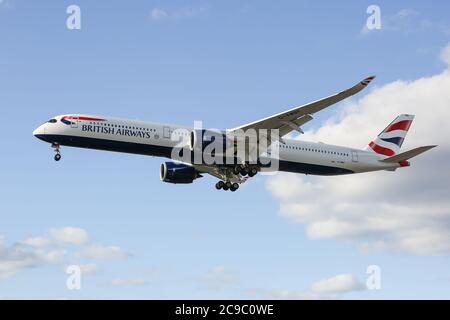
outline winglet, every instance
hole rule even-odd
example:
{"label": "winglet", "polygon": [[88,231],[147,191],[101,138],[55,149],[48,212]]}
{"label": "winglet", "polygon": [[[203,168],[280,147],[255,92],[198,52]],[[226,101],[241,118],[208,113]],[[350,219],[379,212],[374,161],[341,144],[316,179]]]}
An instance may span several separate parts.
{"label": "winglet", "polygon": [[373,80],[374,80],[376,76],[371,76],[369,77],[368,77],[360,82],[362,84],[360,85],[366,86]]}

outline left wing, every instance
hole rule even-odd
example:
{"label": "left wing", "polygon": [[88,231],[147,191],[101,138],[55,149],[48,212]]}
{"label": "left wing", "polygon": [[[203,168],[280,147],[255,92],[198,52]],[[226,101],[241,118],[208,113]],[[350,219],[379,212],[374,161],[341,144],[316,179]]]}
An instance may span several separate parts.
{"label": "left wing", "polygon": [[279,129],[279,136],[281,137],[294,130],[302,132],[300,126],[313,119],[312,114],[322,110],[359,92],[365,88],[376,76],[372,76],[367,78],[350,88],[329,97],[309,103],[263,119],[228,130],[231,133],[241,130],[245,131],[249,129],[253,129],[257,130],[262,129]]}

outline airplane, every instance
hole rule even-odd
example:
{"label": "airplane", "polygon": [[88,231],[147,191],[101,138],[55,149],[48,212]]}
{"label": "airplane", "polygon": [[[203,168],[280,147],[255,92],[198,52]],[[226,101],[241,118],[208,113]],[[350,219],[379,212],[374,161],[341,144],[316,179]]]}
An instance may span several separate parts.
{"label": "airplane", "polygon": [[[217,131],[198,129],[192,127],[109,117],[80,114],[69,114],[55,116],[34,130],[33,135],[41,140],[50,143],[55,152],[54,160],[59,161],[61,157],[60,148],[64,146],[102,150],[161,157],[173,159],[173,152],[181,139],[184,144],[181,149],[187,153],[187,160],[180,162],[167,161],[160,165],[160,177],[163,182],[185,184],[190,183],[208,173],[220,180],[215,184],[216,189],[236,191],[242,183],[264,170],[328,176],[360,173],[383,170],[391,171],[411,165],[408,160],[437,146],[434,145],[424,146],[400,153],[400,149],[414,118],[413,115],[403,114],[396,117],[375,139],[370,142],[365,150],[327,144],[302,141],[298,139],[289,139],[284,136],[294,131],[303,133],[302,126],[313,119],[314,114],[363,90],[376,76],[370,76],[348,89],[327,97],[235,128],[218,131],[220,139],[211,138]],[[238,140],[248,144],[243,155],[238,157],[236,151],[231,154],[234,161],[206,163],[202,158],[199,163],[192,160],[195,150],[205,151],[207,144],[221,139],[224,146],[235,148]],[[257,141],[266,141],[266,147],[257,151],[257,160],[250,162],[245,154],[249,154],[252,142],[248,139],[238,137],[247,130],[252,130],[260,135]],[[262,160],[276,160],[277,166],[270,169]],[[278,135],[270,136],[267,130],[277,130]],[[178,134],[178,140],[173,138]]]}

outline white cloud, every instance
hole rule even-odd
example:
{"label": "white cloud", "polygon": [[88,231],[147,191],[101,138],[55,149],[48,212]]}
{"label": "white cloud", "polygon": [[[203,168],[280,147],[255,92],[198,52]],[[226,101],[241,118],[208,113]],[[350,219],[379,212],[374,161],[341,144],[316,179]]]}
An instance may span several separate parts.
{"label": "white cloud", "polygon": [[150,19],[154,21],[172,20],[187,19],[194,18],[200,16],[205,12],[205,8],[180,8],[171,10],[160,8],[154,7],[150,12]]}
{"label": "white cloud", "polygon": [[306,290],[286,290],[274,289],[270,290],[264,289],[253,289],[249,290],[249,293],[258,295],[268,299],[300,300],[338,299],[340,295],[351,292],[365,290],[365,287],[358,281],[356,277],[351,274],[341,274],[336,276],[318,281],[314,283]]}
{"label": "white cloud", "polygon": [[344,293],[353,291],[364,290],[364,286],[356,279],[356,277],[351,274],[342,274],[333,277],[321,280],[315,283],[311,287],[311,291],[318,294],[331,294]]}
{"label": "white cloud", "polygon": [[19,272],[23,270],[35,267],[42,262],[37,255],[32,252],[23,251],[18,248],[14,247],[9,248],[0,243],[0,280],[12,277]]}
{"label": "white cloud", "polygon": [[37,248],[30,246],[23,245],[22,243],[17,243],[7,247],[2,240],[0,243],[0,280],[12,277],[21,271],[37,267],[43,265],[62,262],[66,254],[66,250],[52,250],[48,251],[41,248]]}
{"label": "white cloud", "polygon": [[[63,265],[68,263],[68,260],[73,261],[82,256],[87,256],[93,258],[121,258],[131,256],[118,246],[106,246],[96,243],[91,243],[91,237],[86,230],[74,227],[51,228],[47,234],[28,238],[16,242],[9,246],[5,245],[2,236],[0,236],[0,280],[9,278],[24,270],[47,265]],[[79,264],[82,271],[89,275],[98,272],[98,268],[95,263]],[[73,251],[78,249],[78,253]],[[74,249],[73,245],[77,246]]]}
{"label": "white cloud", "polygon": [[429,31],[430,32],[436,32],[448,34],[449,28],[446,22],[442,21],[433,21],[425,17],[417,10],[410,8],[404,8],[395,13],[386,12],[381,6],[381,30],[369,30],[365,23],[360,32],[361,35],[365,35],[379,31],[386,32],[395,32],[408,33]]}
{"label": "white cloud", "polygon": [[130,279],[115,279],[111,281],[110,285],[115,286],[127,286],[146,285],[150,282],[146,279],[142,278],[134,278]]}
{"label": "white cloud", "polygon": [[99,244],[91,244],[79,252],[78,251],[77,255],[100,259],[111,258],[125,258],[130,256],[130,254],[117,246],[106,246]]}
{"label": "white cloud", "polygon": [[43,261],[44,261],[48,263],[62,263],[67,255],[68,251],[64,249],[59,249],[55,250],[46,251],[42,250],[37,250],[37,252]]}
{"label": "white cloud", "polygon": [[264,299],[275,300],[311,300],[328,299],[325,297],[323,297],[318,294],[306,291],[287,290],[283,289],[273,289],[269,290],[260,288],[255,288],[246,291],[250,294],[259,296]]}
{"label": "white cloud", "polygon": [[233,286],[239,283],[239,279],[238,279],[237,275],[227,269],[223,266],[215,266],[200,278],[201,288],[207,290],[223,290]]}
{"label": "white cloud", "polygon": [[81,270],[82,275],[88,275],[95,274],[99,272],[99,268],[98,268],[97,264],[93,263],[88,263],[86,264],[78,264]]}
{"label": "white cloud", "polygon": [[46,236],[36,236],[38,237],[34,237],[23,240],[21,243],[22,244],[34,247],[40,248],[48,246],[52,243],[50,239]]}
{"label": "white cloud", "polygon": [[152,20],[161,20],[167,18],[168,16],[167,12],[163,9],[157,8],[153,8],[151,11],[150,16]]}
{"label": "white cloud", "polygon": [[396,13],[392,15],[386,15],[382,16],[382,29],[390,31],[410,31],[421,26],[418,22],[420,18],[420,13],[414,9],[406,8],[407,9],[402,9]]}
{"label": "white cloud", "polygon": [[[450,156],[450,127],[447,122],[450,117],[450,70],[445,70],[439,74],[410,81],[397,81],[378,87],[356,101],[347,103],[322,125],[321,129],[308,131],[301,139],[307,141],[323,141],[329,143],[362,148],[397,115],[403,113],[416,114],[415,119],[402,150],[424,145],[439,144],[437,148],[411,160],[411,167],[397,170],[396,172],[378,172],[336,177],[307,176],[283,173],[267,178],[267,188],[280,202],[280,214],[294,223],[305,224],[307,235],[312,239],[336,239],[350,241],[356,244],[363,250],[385,250],[423,255],[450,254],[450,248],[450,171],[446,165]],[[442,55],[443,60],[447,62],[448,53],[446,49]]]}
{"label": "white cloud", "polygon": [[450,68],[450,42],[441,52],[441,60],[447,64]]}
{"label": "white cloud", "polygon": [[49,233],[52,238],[58,241],[63,242],[69,243],[77,245],[82,245],[86,244],[90,241],[90,237],[86,230],[80,228],[74,227],[66,227],[62,228],[53,228],[49,230]]}

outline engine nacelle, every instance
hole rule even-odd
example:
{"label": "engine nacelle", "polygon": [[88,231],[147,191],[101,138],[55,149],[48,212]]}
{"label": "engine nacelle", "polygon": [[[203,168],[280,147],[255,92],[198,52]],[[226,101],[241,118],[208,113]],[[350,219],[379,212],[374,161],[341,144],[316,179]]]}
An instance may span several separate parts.
{"label": "engine nacelle", "polygon": [[161,164],[160,169],[160,176],[161,180],[168,183],[181,184],[185,184],[192,183],[196,179],[202,177],[200,173],[193,167],[185,164],[180,164],[172,162],[166,162]]}
{"label": "engine nacelle", "polygon": [[221,154],[225,154],[226,150],[234,147],[234,142],[232,139],[228,138],[226,134],[218,130],[193,130],[190,134],[189,142],[189,146],[191,151],[203,152],[208,146],[213,147],[214,151]]}

